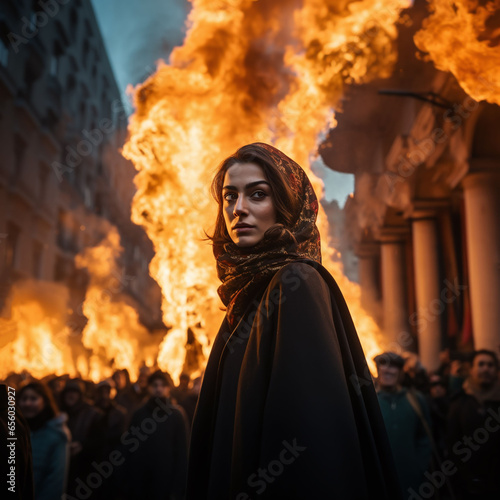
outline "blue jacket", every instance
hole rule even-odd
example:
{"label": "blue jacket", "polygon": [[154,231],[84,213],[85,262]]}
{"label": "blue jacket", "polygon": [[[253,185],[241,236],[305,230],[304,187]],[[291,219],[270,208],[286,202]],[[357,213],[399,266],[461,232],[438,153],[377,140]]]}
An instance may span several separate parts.
{"label": "blue jacket", "polygon": [[49,421],[39,429],[31,431],[35,500],[60,500],[65,490],[68,468],[70,433],[65,423],[67,416],[63,413]]}
{"label": "blue jacket", "polygon": [[[405,494],[408,495],[408,488],[414,488],[417,492],[421,483],[425,480],[424,473],[430,464],[432,450],[430,440],[420,419],[408,400],[406,387],[394,393],[382,391],[378,392],[380,407],[384,420],[392,449],[401,486]],[[426,402],[420,393],[416,394],[423,415],[431,427],[429,410]]]}

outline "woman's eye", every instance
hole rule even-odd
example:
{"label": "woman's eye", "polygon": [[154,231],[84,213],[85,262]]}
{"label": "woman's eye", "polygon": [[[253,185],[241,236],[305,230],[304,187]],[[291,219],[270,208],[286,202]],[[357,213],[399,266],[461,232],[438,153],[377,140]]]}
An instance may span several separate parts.
{"label": "woman's eye", "polygon": [[263,198],[268,195],[263,191],[257,191],[253,193],[252,196],[259,199],[262,198]]}
{"label": "woman's eye", "polygon": [[237,195],[234,193],[227,193],[224,195],[224,199],[227,201],[234,201],[236,199]]}

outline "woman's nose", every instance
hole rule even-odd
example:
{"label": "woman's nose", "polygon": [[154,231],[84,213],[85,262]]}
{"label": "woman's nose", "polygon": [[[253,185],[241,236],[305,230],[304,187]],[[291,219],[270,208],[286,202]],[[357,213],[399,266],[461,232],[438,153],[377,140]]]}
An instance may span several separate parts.
{"label": "woman's nose", "polygon": [[244,196],[238,196],[234,206],[233,214],[236,216],[247,213],[247,205],[244,199]]}

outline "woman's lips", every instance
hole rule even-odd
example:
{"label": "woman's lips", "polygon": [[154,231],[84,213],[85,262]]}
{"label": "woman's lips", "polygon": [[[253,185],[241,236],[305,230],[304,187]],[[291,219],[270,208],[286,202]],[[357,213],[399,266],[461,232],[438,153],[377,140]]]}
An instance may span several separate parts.
{"label": "woman's lips", "polygon": [[245,233],[250,231],[254,229],[254,227],[252,226],[241,226],[239,227],[235,227],[234,230],[237,234],[242,233],[244,234]]}

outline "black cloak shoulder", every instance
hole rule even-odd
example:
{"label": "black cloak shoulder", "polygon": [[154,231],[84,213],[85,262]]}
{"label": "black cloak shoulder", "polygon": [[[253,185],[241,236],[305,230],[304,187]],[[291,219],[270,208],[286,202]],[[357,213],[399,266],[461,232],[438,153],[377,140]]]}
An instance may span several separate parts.
{"label": "black cloak shoulder", "polygon": [[250,305],[234,330],[224,321],[214,342],[205,373],[193,424],[189,461],[188,500],[311,499],[401,499],[389,445],[377,398],[362,349],[346,304],[336,282],[324,267],[312,261],[305,260],[288,264],[276,273],[267,286]]}

